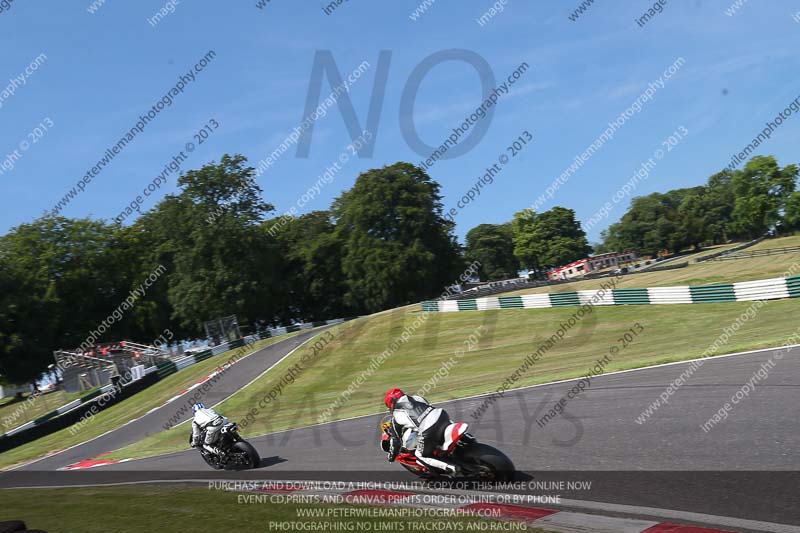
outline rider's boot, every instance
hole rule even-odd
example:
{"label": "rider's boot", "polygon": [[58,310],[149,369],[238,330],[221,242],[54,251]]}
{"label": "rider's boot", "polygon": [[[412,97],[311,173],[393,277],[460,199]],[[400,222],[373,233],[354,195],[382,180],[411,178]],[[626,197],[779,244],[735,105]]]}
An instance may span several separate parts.
{"label": "rider's boot", "polygon": [[216,455],[220,455],[221,453],[219,449],[213,446],[206,444],[203,445],[204,449]]}

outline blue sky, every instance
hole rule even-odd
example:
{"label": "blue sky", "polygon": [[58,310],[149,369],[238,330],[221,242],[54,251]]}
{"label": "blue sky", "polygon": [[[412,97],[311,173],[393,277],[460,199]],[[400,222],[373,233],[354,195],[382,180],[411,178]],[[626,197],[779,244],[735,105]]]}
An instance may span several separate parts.
{"label": "blue sky", "polygon": [[[166,2],[109,0],[94,13],[88,13],[89,0],[39,3],[16,0],[0,13],[0,91],[41,53],[47,60],[0,106],[0,160],[4,160],[46,118],[54,125],[0,176],[4,207],[0,212],[0,233],[50,210],[128,129],[211,49],[217,54],[208,67],[71,202],[62,214],[110,219],[119,214],[211,118],[221,126],[187,158],[181,169],[196,168],[227,153],[242,153],[254,167],[302,121],[315,50],[330,49],[344,77],[366,59],[370,67],[349,93],[359,119],[365,123],[381,49],[393,51],[373,157],[350,159],[331,183],[299,212],[325,208],[365,170],[401,161],[419,162],[422,158],[409,147],[400,131],[399,104],[409,73],[428,55],[454,47],[476,52],[487,61],[499,82],[524,61],[531,67],[498,104],[486,135],[472,151],[457,158],[438,161],[429,172],[442,186],[445,208],[451,207],[526,129],[536,138],[455,218],[459,237],[477,224],[510,221],[514,212],[527,207],[678,57],[686,62],[541,208],[561,205],[575,209],[580,220],[587,221],[675,131],[682,127],[689,132],[636,187],[635,195],[700,184],[722,168],[798,95],[800,24],[791,17],[800,10],[800,1],[745,2],[734,16],[725,15],[734,0],[671,2],[642,28],[634,21],[653,3],[596,1],[574,22],[567,17],[580,3],[507,1],[504,9],[482,26],[475,22],[495,2],[438,0],[415,22],[408,17],[419,2],[372,2],[348,0],[327,16],[320,2],[272,0],[261,10],[255,1],[228,3],[183,0],[154,27],[147,22]],[[462,61],[438,64],[422,82],[413,111],[420,137],[431,145],[440,144],[483,100],[477,71]],[[267,199],[280,215],[294,204],[351,142],[340,113],[335,108],[316,122],[309,158],[296,158],[294,146],[258,179]],[[755,153],[776,155],[782,165],[797,162],[800,116],[794,114]],[[588,233],[597,242],[600,230],[619,219],[630,201],[626,198]],[[175,177],[142,207],[147,209],[175,186]],[[322,95],[331,92],[326,80]]]}

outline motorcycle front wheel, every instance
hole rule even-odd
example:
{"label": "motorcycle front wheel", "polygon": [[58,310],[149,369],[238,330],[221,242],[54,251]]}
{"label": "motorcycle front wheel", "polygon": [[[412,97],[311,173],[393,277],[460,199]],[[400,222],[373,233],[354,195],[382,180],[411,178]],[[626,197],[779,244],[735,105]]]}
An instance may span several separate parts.
{"label": "motorcycle front wheel", "polygon": [[232,446],[231,453],[233,454],[237,454],[240,460],[237,462],[236,466],[240,468],[257,468],[260,464],[260,457],[256,449],[252,445],[247,442],[242,440],[237,442]]}
{"label": "motorcycle front wheel", "polygon": [[218,463],[210,454],[201,452],[201,455],[206,463],[210,466],[215,469],[221,469],[224,467]]}

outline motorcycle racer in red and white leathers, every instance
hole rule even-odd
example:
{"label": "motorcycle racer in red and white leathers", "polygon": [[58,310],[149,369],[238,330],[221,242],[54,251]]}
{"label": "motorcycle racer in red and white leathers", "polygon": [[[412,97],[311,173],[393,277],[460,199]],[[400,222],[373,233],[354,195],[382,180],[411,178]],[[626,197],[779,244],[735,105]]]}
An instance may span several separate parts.
{"label": "motorcycle racer in red and white leathers", "polygon": [[382,442],[382,446],[387,453],[387,457],[390,462],[394,461],[400,451],[401,447],[414,452],[418,460],[428,466],[453,474],[458,470],[454,465],[446,461],[433,457],[434,451],[443,441],[445,429],[452,423],[447,412],[442,409],[431,406],[423,397],[415,395],[406,395],[400,388],[391,388],[385,395],[385,404],[390,410],[395,423],[400,429],[400,435],[393,436]]}

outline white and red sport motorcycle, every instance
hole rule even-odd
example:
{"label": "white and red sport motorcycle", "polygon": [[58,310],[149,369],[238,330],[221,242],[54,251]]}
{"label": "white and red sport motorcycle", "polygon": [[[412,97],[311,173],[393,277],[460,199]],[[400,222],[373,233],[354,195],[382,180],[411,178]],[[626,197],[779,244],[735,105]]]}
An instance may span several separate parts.
{"label": "white and red sport motorcycle", "polygon": [[[394,460],[407,470],[421,477],[473,477],[488,481],[511,481],[515,474],[515,468],[511,460],[499,450],[489,445],[480,443],[467,431],[468,423],[456,422],[448,425],[444,432],[444,440],[435,450],[433,455],[455,465],[459,471],[454,475],[418,462],[414,449],[402,448]],[[382,433],[381,438],[383,443],[393,437],[398,437],[402,443],[403,434],[391,414],[384,417],[381,425]]]}

